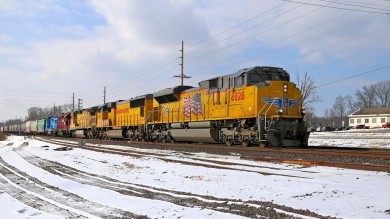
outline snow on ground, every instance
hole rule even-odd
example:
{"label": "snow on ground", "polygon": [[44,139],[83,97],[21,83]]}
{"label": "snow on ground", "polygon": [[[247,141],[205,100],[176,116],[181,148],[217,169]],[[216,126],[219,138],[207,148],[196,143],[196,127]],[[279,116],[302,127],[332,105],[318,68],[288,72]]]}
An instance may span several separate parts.
{"label": "snow on ground", "polygon": [[[143,149],[145,151],[164,154],[167,159],[197,163],[208,163],[195,159],[201,157],[218,161],[225,161],[237,163],[228,167],[237,169],[220,169],[202,166],[186,165],[182,163],[167,162],[155,156],[132,157],[88,151],[76,148],[68,151],[54,151],[59,146],[21,137],[12,136],[6,141],[0,142],[0,156],[6,163],[48,184],[77,195],[89,200],[153,218],[243,218],[236,215],[224,213],[202,208],[190,208],[176,205],[168,201],[163,201],[125,195],[103,188],[69,180],[45,171],[33,163],[26,161],[17,149],[22,143],[28,141],[29,145],[23,149],[25,153],[62,164],[80,170],[139,185],[219,198],[225,198],[237,200],[247,200],[266,201],[299,209],[307,209],[321,215],[342,218],[390,218],[390,191],[388,187],[390,183],[390,174],[383,172],[374,172],[324,167],[305,167],[297,165],[264,163],[260,162],[241,160],[236,156],[224,156],[201,154],[183,154],[175,152]],[[57,218],[56,214],[52,214],[34,209],[20,202],[3,191],[3,186],[0,182],[0,197],[2,213],[7,218]],[[332,136],[350,135],[347,133],[313,133],[310,145],[329,145],[334,144]],[[372,146],[362,133],[361,137],[353,139],[355,145]],[[368,139],[378,141],[378,147],[389,147],[389,139]],[[337,139],[339,145],[343,143],[342,139]],[[15,143],[11,146],[5,146],[11,142]]]}
{"label": "snow on ground", "polygon": [[390,148],[390,129],[353,129],[346,131],[322,132],[313,132],[310,134],[309,143],[310,146],[333,146],[352,147],[375,148]]}
{"label": "snow on ground", "polygon": [[49,218],[53,217],[53,216],[49,214],[42,211],[37,210],[31,207],[20,202],[11,196],[6,193],[2,191],[2,187],[0,185],[0,200],[1,218],[25,218],[44,219]]}

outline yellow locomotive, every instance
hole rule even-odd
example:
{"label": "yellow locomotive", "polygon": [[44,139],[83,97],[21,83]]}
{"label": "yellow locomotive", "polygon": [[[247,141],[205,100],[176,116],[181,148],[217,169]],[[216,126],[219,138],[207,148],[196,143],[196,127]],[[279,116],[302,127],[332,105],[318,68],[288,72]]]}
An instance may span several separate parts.
{"label": "yellow locomotive", "polygon": [[152,94],[148,94],[123,101],[119,101],[73,113],[72,122],[77,122],[78,128],[75,123],[70,126],[74,128],[75,136],[107,138],[125,138],[133,140],[196,142],[209,142],[213,143],[222,142],[227,145],[240,144],[245,147],[251,144],[258,145],[289,146],[307,146],[309,134],[303,118],[304,114],[301,101],[301,92],[290,80],[289,74],[281,68],[273,67],[261,67],[257,66],[240,70],[236,73],[213,78],[200,82],[198,87],[180,86],[165,89]]}

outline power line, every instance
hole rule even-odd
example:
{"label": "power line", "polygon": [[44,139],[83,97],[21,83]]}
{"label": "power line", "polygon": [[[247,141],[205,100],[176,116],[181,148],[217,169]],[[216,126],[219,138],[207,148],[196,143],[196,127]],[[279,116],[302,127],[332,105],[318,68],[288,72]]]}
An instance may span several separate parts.
{"label": "power line", "polygon": [[371,9],[382,10],[388,12],[390,11],[387,9],[372,7],[366,5],[368,4],[364,5],[359,5],[358,3],[354,4],[345,2],[337,1],[323,0],[319,0],[317,1],[329,2],[331,3],[344,5],[356,7],[367,8]]}
{"label": "power line", "polygon": [[361,73],[351,76],[347,77],[334,81],[320,85],[316,86],[315,88],[321,87],[336,83],[347,80],[353,78],[361,76],[367,74],[378,71],[384,69],[389,68],[390,66],[390,65],[385,66],[381,67],[371,70]]}
{"label": "power line", "polygon": [[[191,43],[189,47],[193,47],[211,39],[212,39],[216,36],[220,35],[231,30],[259,17],[287,3],[283,3],[279,5],[259,14],[231,27],[224,31],[223,31],[204,40],[192,44]],[[144,72],[140,74],[141,78],[146,77],[150,71],[162,65],[168,61],[168,60],[172,59],[170,63],[166,63],[169,64],[175,62],[172,58],[172,57],[176,56],[176,53],[173,53],[173,54],[169,56],[161,62],[156,65],[153,67],[148,71],[145,70]],[[113,94],[116,94],[120,92],[122,92],[122,88],[126,86],[129,83],[127,82],[124,83],[116,86],[111,90],[112,94],[111,96],[116,96]],[[171,71],[176,68],[178,67],[174,66],[165,71],[161,71],[161,73],[157,75],[162,75],[163,73],[167,73]],[[99,95],[92,95],[93,98],[89,98],[88,102],[92,102],[91,99],[97,99]],[[136,79],[140,80],[140,76]],[[248,10],[244,11],[248,13]],[[253,9],[257,9],[255,8],[250,8]],[[161,69],[162,68],[158,69],[161,70]],[[145,84],[140,84],[143,85]],[[112,91],[115,90],[114,92]]]}
{"label": "power line", "polygon": [[357,12],[361,12],[370,13],[379,14],[388,15],[389,13],[390,12],[385,13],[387,12],[372,11],[357,9],[347,8],[331,6],[327,5],[315,4],[306,2],[302,2],[290,0],[281,0],[284,1],[294,3],[296,3],[306,5],[318,6],[330,8],[344,10],[348,10]]}
{"label": "power line", "polygon": [[[367,14],[352,22],[349,22],[339,26],[340,27],[333,28],[322,32],[313,36],[309,37],[310,38],[300,40],[299,42],[303,43],[307,43],[312,40],[317,39],[324,36],[326,34],[340,30],[343,30],[344,26],[352,27],[351,26],[351,24],[359,22],[362,20],[367,20],[366,16],[370,16]],[[349,12],[331,19],[318,25],[318,24],[307,29],[303,31],[299,31],[294,34],[292,34],[280,40],[275,41],[267,45],[261,47],[259,51],[264,51],[263,47],[264,48],[271,45],[282,42],[296,36],[306,32],[309,30],[314,29],[331,21],[338,19],[351,13],[352,13],[350,10]],[[216,66],[216,62],[211,64],[205,67],[201,67],[196,70],[192,70],[192,72],[195,72],[212,66]],[[256,53],[256,57],[261,55],[261,53]],[[233,64],[229,59],[229,64],[231,65]],[[387,28],[381,28],[384,30]],[[259,50],[259,48],[256,49]],[[358,35],[361,36],[363,35]],[[227,62],[222,62],[225,63]]]}
{"label": "power line", "polygon": [[[190,62],[218,52],[226,49],[237,45],[243,42],[258,36],[266,33],[270,31],[285,25],[301,18],[321,9],[323,7],[318,7],[320,8],[315,9],[304,14],[288,20],[283,23],[272,27],[259,33],[246,38],[229,45],[222,48],[217,49],[208,53],[204,55],[193,58]],[[285,14],[285,12],[281,14],[279,15]],[[290,12],[291,10],[287,11]],[[277,17],[280,15],[276,16]],[[294,9],[296,9],[295,7]]]}
{"label": "power line", "polygon": [[[170,70],[173,69],[177,68],[177,66],[173,66],[175,67],[170,68]],[[161,76],[163,72],[162,72],[158,75],[161,75],[157,77],[160,77]],[[241,43],[242,42],[239,42],[235,44]],[[207,54],[203,56],[209,55],[210,54]],[[225,30],[224,32],[220,32],[222,33],[226,32]],[[228,46],[230,47],[233,45]],[[214,53],[217,51],[212,52]],[[140,81],[138,84],[141,83]],[[240,25],[235,25],[238,26]],[[222,48],[225,49],[227,48]],[[223,49],[218,49],[221,50]],[[233,29],[232,27],[231,29]],[[203,57],[202,55],[201,57]]]}
{"label": "power line", "polygon": [[[239,27],[246,23],[264,15],[282,6],[287,3],[283,3],[257,15],[242,22],[230,28],[215,35],[213,37],[218,36],[233,29],[237,27]],[[300,7],[300,6],[293,8],[278,15],[273,17],[258,24],[247,29],[234,34],[227,37],[223,39],[218,41],[220,43],[226,40],[241,34],[250,30],[256,27],[269,21],[273,20],[278,17],[279,17],[284,14],[288,13]],[[210,44],[196,50],[196,52],[198,52],[204,49],[209,47],[214,46],[214,44]],[[200,43],[208,41],[208,39],[203,41]],[[190,54],[193,53],[195,52],[190,52]]]}
{"label": "power line", "polygon": [[[268,13],[285,4],[287,3],[283,3],[268,10],[259,14],[231,27],[226,30],[219,33],[216,35],[219,35],[231,30],[259,17]],[[265,20],[267,21],[274,20],[274,19],[294,10],[302,6],[297,6],[276,16],[275,16],[271,19]],[[112,92],[112,94],[116,94],[120,92],[123,93],[123,91],[119,88],[125,86],[129,83],[123,83],[123,84],[114,88],[116,91]],[[226,38],[223,41],[235,36],[254,28],[255,27],[251,27],[237,34],[237,33]],[[174,66],[165,71],[161,71],[161,73],[156,75],[158,75],[158,77],[178,67]],[[134,86],[132,86],[133,90],[137,90],[136,88],[140,86],[144,86],[145,84],[141,82],[135,82],[138,84]],[[218,49],[218,51],[226,49],[238,44],[242,42],[239,42],[232,45],[224,48]],[[141,73],[141,78],[143,77],[147,77],[149,71],[145,71],[142,75]],[[204,40],[199,43],[191,44],[192,48],[195,45],[200,44],[205,41],[208,41],[208,39]],[[195,50],[199,51],[214,45],[214,44]],[[212,54],[207,54],[205,55],[200,56],[202,57],[195,58],[197,59]],[[90,99],[89,98],[88,102],[97,102]],[[191,62],[194,60],[189,58],[192,61],[188,61],[187,63]],[[140,81],[140,76],[139,78],[138,76],[137,81]],[[95,97],[94,99],[99,96],[97,95],[93,95]],[[171,56],[167,58],[167,60],[171,58],[172,56],[171,54]],[[188,54],[194,53],[193,51]],[[262,24],[266,22],[265,21],[261,23]],[[252,38],[256,36],[256,35],[252,37],[249,38]],[[309,0],[308,2],[309,2],[313,0]],[[256,26],[260,25],[260,24],[256,25]],[[211,36],[209,39],[212,38]],[[212,52],[215,53],[216,51]],[[111,95],[114,96],[116,95]]]}

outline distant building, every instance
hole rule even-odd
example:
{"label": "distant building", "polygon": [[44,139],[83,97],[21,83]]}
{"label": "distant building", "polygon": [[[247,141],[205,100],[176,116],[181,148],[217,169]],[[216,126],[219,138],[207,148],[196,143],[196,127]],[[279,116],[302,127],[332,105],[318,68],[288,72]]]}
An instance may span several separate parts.
{"label": "distant building", "polygon": [[363,125],[368,126],[371,128],[379,128],[383,126],[381,125],[387,122],[390,122],[390,107],[379,107],[377,108],[363,108],[355,112],[348,116],[349,120],[349,124],[350,126]]}

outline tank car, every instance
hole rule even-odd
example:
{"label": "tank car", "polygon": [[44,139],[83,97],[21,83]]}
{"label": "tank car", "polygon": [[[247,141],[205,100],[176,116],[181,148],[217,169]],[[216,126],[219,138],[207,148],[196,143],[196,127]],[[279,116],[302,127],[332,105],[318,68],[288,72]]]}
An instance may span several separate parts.
{"label": "tank car", "polygon": [[32,135],[36,135],[38,130],[37,128],[38,120],[33,120],[32,122],[31,120],[30,127],[31,133]]}
{"label": "tank car", "polygon": [[25,135],[27,133],[27,129],[26,122],[22,122],[20,125],[20,134]]}
{"label": "tank car", "polygon": [[26,135],[32,134],[31,133],[31,121],[27,121],[26,124]]}

